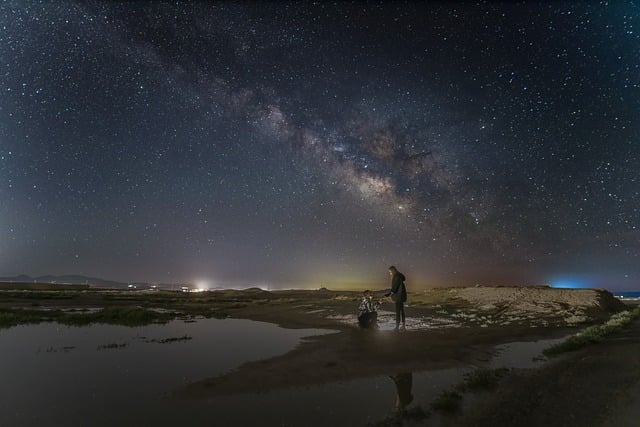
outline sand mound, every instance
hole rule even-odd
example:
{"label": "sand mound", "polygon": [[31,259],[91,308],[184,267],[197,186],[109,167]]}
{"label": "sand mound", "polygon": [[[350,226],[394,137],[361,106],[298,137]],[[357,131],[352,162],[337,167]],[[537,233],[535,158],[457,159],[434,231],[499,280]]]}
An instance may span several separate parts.
{"label": "sand mound", "polygon": [[568,324],[580,323],[594,317],[605,316],[625,308],[624,304],[615,298],[608,291],[599,289],[559,289],[542,286],[534,287],[485,287],[453,288],[448,291],[450,298],[463,300],[482,311],[509,316],[537,315],[543,317],[555,317],[562,318]]}

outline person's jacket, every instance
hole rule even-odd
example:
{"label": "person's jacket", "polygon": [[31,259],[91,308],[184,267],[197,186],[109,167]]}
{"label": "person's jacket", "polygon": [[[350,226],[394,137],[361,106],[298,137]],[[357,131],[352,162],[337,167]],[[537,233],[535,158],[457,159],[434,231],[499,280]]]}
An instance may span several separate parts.
{"label": "person's jacket", "polygon": [[393,275],[392,280],[392,285],[390,293],[391,297],[394,302],[407,302],[407,293],[406,288],[404,282],[406,277],[402,273],[398,272]]}
{"label": "person's jacket", "polygon": [[363,297],[363,298],[359,307],[358,310],[357,316],[359,317],[366,313],[369,313],[376,312],[376,309],[377,305],[371,298],[367,297]]}

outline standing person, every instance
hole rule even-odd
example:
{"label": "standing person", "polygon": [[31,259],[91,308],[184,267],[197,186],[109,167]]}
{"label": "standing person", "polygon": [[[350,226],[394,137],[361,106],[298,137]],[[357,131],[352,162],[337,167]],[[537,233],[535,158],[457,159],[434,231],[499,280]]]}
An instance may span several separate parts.
{"label": "standing person", "polygon": [[402,320],[402,330],[406,329],[405,318],[404,304],[407,300],[407,291],[404,283],[405,279],[405,276],[397,270],[395,266],[390,266],[388,270],[389,274],[392,278],[391,290],[384,296],[390,296],[395,303],[396,318],[396,325],[394,330],[397,331]]}

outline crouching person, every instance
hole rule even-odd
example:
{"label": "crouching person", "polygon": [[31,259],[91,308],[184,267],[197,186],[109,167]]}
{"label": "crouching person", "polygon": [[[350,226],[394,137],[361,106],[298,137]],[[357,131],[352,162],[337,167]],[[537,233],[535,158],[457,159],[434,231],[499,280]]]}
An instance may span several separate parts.
{"label": "crouching person", "polygon": [[357,318],[358,318],[359,326],[364,329],[370,329],[377,328],[377,307],[379,303],[373,301],[373,296],[369,290],[365,290],[363,296],[362,300],[358,309]]}

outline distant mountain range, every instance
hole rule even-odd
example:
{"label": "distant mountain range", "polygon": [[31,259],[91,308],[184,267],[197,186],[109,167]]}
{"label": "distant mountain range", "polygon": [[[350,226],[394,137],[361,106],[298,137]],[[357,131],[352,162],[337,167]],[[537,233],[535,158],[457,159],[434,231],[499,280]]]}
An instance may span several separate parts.
{"label": "distant mountain range", "polygon": [[[92,287],[117,288],[153,289],[174,290],[179,290],[187,288],[193,289],[197,288],[195,284],[178,283],[162,283],[130,282],[126,283],[79,275],[60,275],[62,276],[47,275],[34,277],[27,275],[19,275],[11,277],[0,277],[0,282],[19,283],[37,283],[48,284],[71,285],[88,285]],[[219,286],[214,287],[210,287],[209,290],[229,289]],[[231,286],[231,288],[242,289],[246,289],[248,286],[241,287],[235,286]]]}
{"label": "distant mountain range", "polygon": [[[122,288],[127,288],[129,284],[97,278],[78,275],[67,275],[59,276],[49,275],[33,277],[26,275],[18,275],[20,276],[8,277],[0,277],[0,282],[29,283],[45,283],[68,284],[88,284],[92,286]],[[152,286],[146,283],[136,284],[140,287]]]}

